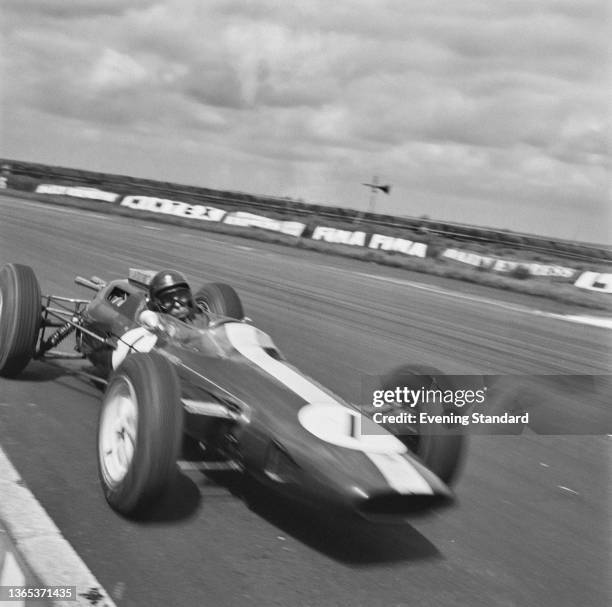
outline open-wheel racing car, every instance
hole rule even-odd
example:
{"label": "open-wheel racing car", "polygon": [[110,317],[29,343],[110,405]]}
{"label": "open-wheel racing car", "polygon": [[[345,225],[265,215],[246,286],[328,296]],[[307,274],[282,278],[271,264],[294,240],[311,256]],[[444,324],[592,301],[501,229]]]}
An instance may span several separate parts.
{"label": "open-wheel racing car", "polygon": [[[128,278],[109,281],[76,277],[75,282],[96,292],[91,300],[41,294],[38,280],[29,265],[7,264],[0,269],[0,376],[16,377],[32,359],[85,358],[95,367],[91,372],[84,367],[81,374],[104,385],[104,393],[99,422],[97,454],[100,480],[108,503],[124,515],[135,515],[153,502],[173,478],[184,440],[249,476],[303,503],[352,511],[371,520],[403,518],[411,513],[453,502],[453,492],[448,488],[458,472],[464,450],[464,437],[450,433],[437,433],[416,425],[411,433],[396,436],[373,422],[368,415],[313,380],[286,361],[270,337],[245,318],[241,301],[234,288],[222,283],[207,283],[192,296],[198,309],[188,322],[152,309],[147,290],[155,271],[131,269]],[[429,374],[431,381],[441,381],[433,369],[401,367],[384,378],[383,389],[411,383],[416,375]],[[75,340],[75,351],[60,352],[56,347],[71,334]]]}

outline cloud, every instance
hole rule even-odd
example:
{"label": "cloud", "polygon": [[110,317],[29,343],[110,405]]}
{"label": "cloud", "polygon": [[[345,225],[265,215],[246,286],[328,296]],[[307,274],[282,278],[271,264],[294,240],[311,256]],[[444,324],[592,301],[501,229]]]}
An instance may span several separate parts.
{"label": "cloud", "polygon": [[141,9],[156,2],[156,0],[97,0],[93,2],[89,0],[26,0],[4,0],[2,8],[7,13],[18,14],[30,19],[43,18],[66,20],[73,20],[85,18],[93,18],[106,15],[121,15],[133,10]]}
{"label": "cloud", "polygon": [[[609,10],[604,0],[496,0],[435,0],[425,3],[408,0],[305,0],[297,4],[266,0],[238,3],[227,0],[138,0],[7,2],[1,8],[8,25],[3,42],[2,76],[6,150],[27,150],[18,129],[11,126],[10,115],[46,115],[65,124],[65,141],[81,142],[79,132],[106,133],[97,154],[105,167],[113,155],[112,137],[121,140],[130,134],[150,146],[166,140],[181,167],[190,166],[184,154],[199,154],[212,162],[223,157],[225,186],[248,190],[251,182],[265,192],[267,178],[272,192],[351,204],[361,182],[375,170],[396,185],[387,210],[401,212],[400,193],[416,188],[425,208],[428,191],[441,213],[449,212],[448,200],[463,196],[466,221],[479,217],[485,204],[499,212],[519,199],[526,223],[529,205],[558,197],[580,214],[585,201],[606,208],[602,194],[609,170]],[[146,151],[121,171],[146,172]],[[191,182],[201,181],[201,173],[194,170]],[[436,209],[421,209],[434,217]]]}
{"label": "cloud", "polygon": [[89,84],[94,88],[103,90],[108,89],[112,90],[135,87],[142,85],[151,79],[151,75],[145,66],[132,58],[113,49],[107,48],[103,52],[100,58],[91,69],[91,73],[89,77]]}

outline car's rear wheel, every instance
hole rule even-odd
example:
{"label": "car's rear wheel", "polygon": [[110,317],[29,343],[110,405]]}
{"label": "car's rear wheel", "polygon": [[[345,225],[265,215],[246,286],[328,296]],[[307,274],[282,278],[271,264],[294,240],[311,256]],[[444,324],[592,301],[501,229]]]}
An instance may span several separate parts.
{"label": "car's rear wheel", "polygon": [[238,320],[244,319],[244,310],[239,296],[235,290],[231,286],[224,283],[208,283],[204,285],[195,293],[194,298],[197,306],[205,312],[209,312],[216,315],[223,316]]}
{"label": "car's rear wheel", "polygon": [[0,270],[0,376],[9,377],[15,377],[23,370],[30,361],[34,354],[41,321],[41,296],[39,284],[34,272],[29,266],[18,264],[6,264]]}
{"label": "car's rear wheel", "polygon": [[146,509],[169,484],[176,473],[176,462],[180,449],[183,424],[183,412],[180,400],[180,385],[176,371],[166,359],[156,353],[136,353],[129,355],[109,380],[101,410],[98,435],[98,461],[100,478],[106,499],[115,510],[126,515],[135,515]]}
{"label": "car's rear wheel", "polygon": [[[420,413],[425,412],[433,416],[448,414],[449,410],[440,402],[430,402],[426,404],[420,403],[408,410],[416,414],[417,424],[408,424],[398,433],[398,426],[388,427],[409,449],[421,459],[428,468],[447,484],[452,484],[457,478],[461,470],[465,457],[467,442],[465,434],[451,424],[419,423]],[[414,365],[404,365],[393,370],[381,379],[381,390],[391,390],[407,388],[413,390],[442,388],[452,388],[452,381],[449,385],[449,378],[433,367]]]}

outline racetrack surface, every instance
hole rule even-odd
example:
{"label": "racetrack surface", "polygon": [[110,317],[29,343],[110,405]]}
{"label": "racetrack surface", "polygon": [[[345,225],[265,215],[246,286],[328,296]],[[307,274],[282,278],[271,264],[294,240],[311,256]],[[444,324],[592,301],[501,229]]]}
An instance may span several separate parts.
{"label": "racetrack surface", "polygon": [[[612,440],[609,436],[563,436],[473,437],[466,468],[457,488],[459,506],[403,525],[378,526],[321,519],[257,491],[246,500],[236,495],[242,489],[232,476],[216,480],[187,471],[149,520],[136,523],[122,519],[107,507],[97,481],[95,442],[100,392],[85,382],[34,362],[19,380],[0,380],[0,443],[37,498],[118,605],[364,605],[518,606],[529,605],[608,605],[610,601],[610,459]],[[203,281],[223,281],[235,285],[253,322],[269,333],[289,359],[307,373],[351,400],[359,397],[362,373],[378,373],[404,362],[420,362],[454,373],[610,373],[610,332],[530,313],[523,306],[543,308],[547,305],[479,289],[479,297],[454,296],[434,285],[414,286],[421,277],[367,264],[144,221],[77,211],[0,196],[0,263],[11,261],[32,265],[45,292],[88,297],[89,293],[73,284],[74,275],[112,277],[125,276],[128,267],[181,268],[196,287]]]}

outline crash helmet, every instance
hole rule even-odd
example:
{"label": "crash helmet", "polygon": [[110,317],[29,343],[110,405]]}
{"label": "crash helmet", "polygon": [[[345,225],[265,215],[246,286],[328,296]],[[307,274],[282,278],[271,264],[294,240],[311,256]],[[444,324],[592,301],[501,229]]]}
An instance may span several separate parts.
{"label": "crash helmet", "polygon": [[151,308],[157,311],[170,314],[182,320],[186,320],[192,317],[195,311],[195,305],[191,290],[184,275],[178,271],[172,270],[162,270],[156,274],[152,279],[149,286],[149,300]]}

